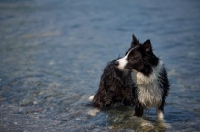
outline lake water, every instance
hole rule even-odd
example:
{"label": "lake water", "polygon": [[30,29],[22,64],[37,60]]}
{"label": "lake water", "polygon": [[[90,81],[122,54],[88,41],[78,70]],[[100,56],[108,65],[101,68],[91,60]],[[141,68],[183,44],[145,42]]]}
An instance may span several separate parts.
{"label": "lake water", "polygon": [[[200,20],[200,1],[196,0],[190,1],[182,0],[172,1],[174,0],[162,1],[157,0],[147,1],[133,1],[129,0],[125,1],[116,0],[109,1],[103,0],[99,1],[91,0],[80,1],[68,0],[9,0],[5,1],[0,1],[0,132],[41,132],[45,131],[49,132],[94,131],[162,131],[200,131]],[[155,54],[163,60],[167,69],[171,86],[171,89],[166,101],[165,112],[165,122],[158,122],[156,119],[155,108],[145,112],[144,118],[133,117],[134,109],[130,107],[119,107],[98,112],[95,116],[90,116],[95,109],[87,106],[89,96],[94,94],[97,90],[101,74],[107,62],[116,58],[120,53],[122,57],[130,45],[132,33],[134,33],[142,43],[147,39],[151,40]]]}

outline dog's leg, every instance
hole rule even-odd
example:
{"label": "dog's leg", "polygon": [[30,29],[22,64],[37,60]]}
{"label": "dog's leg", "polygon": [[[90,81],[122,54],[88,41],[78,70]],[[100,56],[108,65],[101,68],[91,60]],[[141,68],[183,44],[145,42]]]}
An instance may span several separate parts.
{"label": "dog's leg", "polygon": [[163,120],[164,118],[164,113],[163,106],[159,106],[161,107],[156,107],[157,118],[160,120]]}
{"label": "dog's leg", "polygon": [[144,110],[143,106],[139,103],[139,104],[135,106],[135,116],[142,117],[143,116],[143,112]]}
{"label": "dog's leg", "polygon": [[114,96],[116,96],[114,92],[109,90],[105,97],[104,98],[105,103],[103,104],[107,107],[114,106],[115,103],[118,102],[119,102],[117,98],[116,100],[116,97]]}

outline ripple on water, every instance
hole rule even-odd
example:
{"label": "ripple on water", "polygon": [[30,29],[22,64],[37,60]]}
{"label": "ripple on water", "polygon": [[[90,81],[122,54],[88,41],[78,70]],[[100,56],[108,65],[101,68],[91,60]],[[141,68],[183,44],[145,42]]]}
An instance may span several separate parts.
{"label": "ripple on water", "polygon": [[[0,34],[1,41],[0,50],[0,127],[4,131],[59,131],[63,132],[68,131],[133,131],[137,130],[146,131],[200,131],[199,87],[200,83],[199,72],[199,45],[200,41],[199,32],[199,1],[170,1],[163,2],[153,1],[149,2],[137,1],[127,1],[129,2],[117,1],[108,3],[104,0],[100,1],[66,1],[60,0],[54,1],[50,0],[34,1],[5,1],[0,2],[0,11],[1,15]],[[166,101],[165,112],[165,122],[158,122],[155,118],[156,116],[155,109],[146,112],[143,118],[133,117],[134,109],[130,107],[117,107],[100,111],[87,105],[89,96],[93,95],[97,90],[101,74],[108,61],[116,58],[119,54],[123,55],[130,45],[132,32],[143,42],[147,39],[151,40],[155,52],[165,63],[168,73],[171,85],[171,89]]]}

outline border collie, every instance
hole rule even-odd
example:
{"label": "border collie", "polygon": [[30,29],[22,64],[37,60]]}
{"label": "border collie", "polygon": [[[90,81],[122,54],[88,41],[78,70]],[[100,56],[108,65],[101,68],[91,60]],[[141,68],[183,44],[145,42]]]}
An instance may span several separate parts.
{"label": "border collie", "polygon": [[156,111],[158,119],[163,119],[164,117],[164,109],[165,99],[168,94],[169,88],[169,84],[166,71],[163,63],[153,52],[150,40],[146,40],[142,45],[133,34],[132,39],[131,46],[126,53],[125,57],[122,58],[115,61],[115,66],[119,69],[123,71],[130,70],[132,71],[131,74],[133,80],[136,84],[136,93],[137,97],[135,107],[135,115],[139,117],[143,116],[143,110],[145,109],[149,109],[152,107],[156,107]]}
{"label": "border collie", "polygon": [[134,102],[135,89],[136,89],[131,77],[131,72],[129,71],[123,71],[116,68],[115,64],[116,60],[112,60],[114,61],[109,62],[104,70],[103,74],[102,74],[99,86],[99,88],[95,96],[90,96],[90,100],[92,100],[93,105],[96,107],[102,108],[114,106],[118,103],[123,103],[123,105],[132,105]]}

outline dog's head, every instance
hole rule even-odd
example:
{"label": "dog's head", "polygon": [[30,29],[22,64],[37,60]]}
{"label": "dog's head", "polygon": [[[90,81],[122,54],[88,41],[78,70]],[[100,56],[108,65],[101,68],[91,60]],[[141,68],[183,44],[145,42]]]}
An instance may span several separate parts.
{"label": "dog's head", "polygon": [[141,72],[145,74],[149,74],[152,70],[152,66],[156,66],[157,65],[159,60],[153,53],[151,43],[149,39],[144,42],[143,44],[139,43],[138,39],[133,34],[132,39],[131,46],[128,50],[123,58],[119,59],[115,62],[115,65],[118,69],[123,70],[127,70],[125,69],[131,70],[133,69]]}

